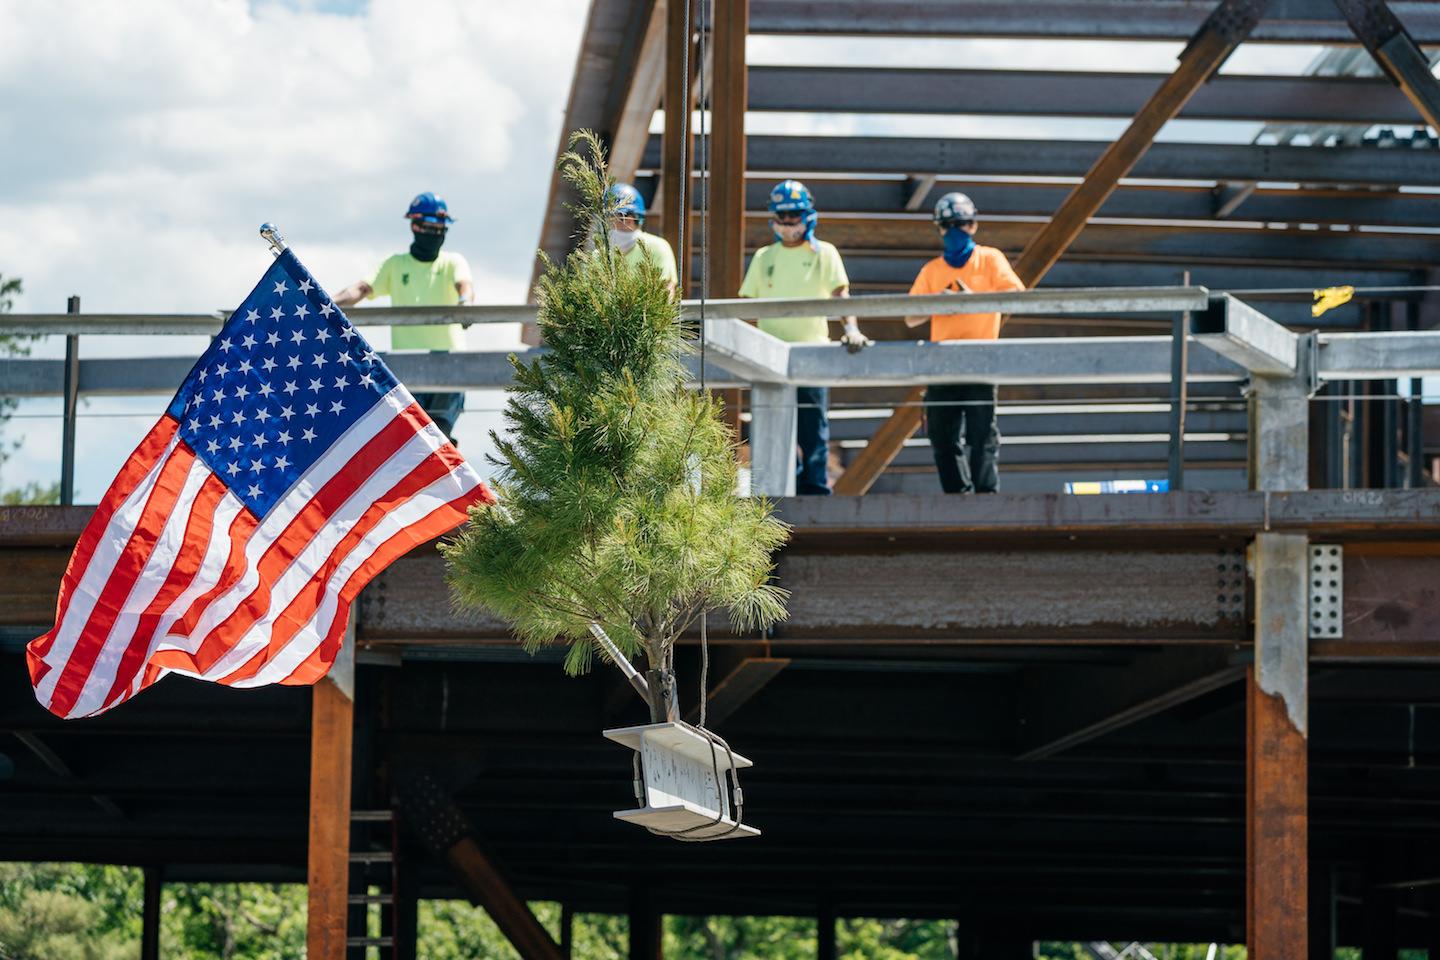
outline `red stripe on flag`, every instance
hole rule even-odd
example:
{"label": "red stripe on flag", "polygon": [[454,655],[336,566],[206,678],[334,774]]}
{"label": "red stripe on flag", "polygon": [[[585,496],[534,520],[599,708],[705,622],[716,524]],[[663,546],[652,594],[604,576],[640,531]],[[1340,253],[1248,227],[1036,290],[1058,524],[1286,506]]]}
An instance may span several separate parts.
{"label": "red stripe on flag", "polygon": [[329,580],[350,553],[385,517],[432,483],[451,472],[464,461],[456,449],[447,444],[421,461],[401,480],[372,503],[332,551],[273,623],[268,644],[237,669],[217,682],[231,684],[251,677],[284,648],[315,614],[325,597]]}
{"label": "red stripe on flag", "polygon": [[141,514],[95,604],[55,685],[48,709],[60,716],[69,714],[80,694],[114,624],[137,581],[149,563],[156,544],[175,506],[196,456],[184,442],[176,445],[157,476]]}
{"label": "red stripe on flag", "polygon": [[[381,428],[297,514],[264,553],[257,564],[258,585],[233,612],[209,631],[197,650],[194,660],[202,672],[207,671],[225,654],[268,609],[274,582],[336,512],[376,470],[382,468],[387,460],[422,428],[424,421],[418,405],[413,404]],[[198,616],[192,620],[187,612],[187,629],[193,629]]]}
{"label": "red stripe on flag", "polygon": [[339,652],[354,597],[380,572],[417,545],[443,535],[465,520],[469,506],[478,502],[493,503],[495,498],[484,484],[480,483],[469,492],[439,507],[416,523],[409,525],[381,544],[366,562],[357,569],[340,591],[340,600],[322,643],[293,673],[278,682],[288,685],[314,684],[327,673]]}
{"label": "red stripe on flag", "polygon": [[168,415],[163,416],[137,446],[108,489],[79,537],[62,580],[57,600],[55,627],[27,645],[27,662],[33,686],[37,686],[51,668],[43,659],[51,650],[56,634],[69,608],[72,596],[82,579],[97,545],[116,512],[155,465],[169,444],[179,426],[178,421]]}
{"label": "red stripe on flag", "polygon": [[[226,535],[230,545],[230,550],[222,569],[222,575],[214,586],[193,601],[184,618],[173,624],[168,632],[169,636],[188,636],[194,622],[211,602],[235,584],[246,570],[243,561],[246,546],[260,522],[248,508],[243,506],[231,522]],[[167,650],[158,652],[151,657],[151,665],[160,668],[184,670],[188,672],[201,672],[195,657],[185,650]],[[147,674],[146,685],[152,681]]]}
{"label": "red stripe on flag", "polygon": [[138,619],[131,640],[117,667],[116,675],[101,709],[105,710],[143,688],[147,683],[138,684],[133,692],[128,689],[143,666],[155,639],[153,635],[166,610],[192,583],[201,566],[213,533],[215,512],[226,491],[224,483],[212,473],[203,483],[192,505],[181,547],[163,585]]}

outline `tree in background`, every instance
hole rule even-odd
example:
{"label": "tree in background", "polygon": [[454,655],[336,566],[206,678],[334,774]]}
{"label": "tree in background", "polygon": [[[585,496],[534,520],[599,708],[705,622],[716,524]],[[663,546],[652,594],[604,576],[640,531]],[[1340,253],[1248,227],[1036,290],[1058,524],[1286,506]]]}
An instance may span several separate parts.
{"label": "tree in background", "polygon": [[138,949],[140,933],[139,908],[142,882],[139,870],[97,865],[0,863],[0,960],[132,960]]}
{"label": "tree in background", "polygon": [[[18,488],[8,489],[0,488],[0,506],[54,503],[59,501],[59,484],[46,485],[32,482]],[[0,332],[0,357],[27,357],[35,337]],[[0,314],[12,311],[15,298],[24,291],[21,279],[0,274]],[[14,397],[0,394],[0,426],[13,414],[17,402]],[[0,441],[0,470],[10,457],[12,445]]]}
{"label": "tree in background", "polygon": [[652,722],[667,720],[673,709],[673,644],[705,609],[725,607],[736,630],[766,627],[784,616],[784,592],[771,583],[772,555],[789,534],[766,500],[736,497],[735,438],[721,420],[717,401],[686,389],[683,358],[688,348],[678,300],[654,265],[629,266],[611,245],[604,227],[613,208],[602,147],[593,133],[575,134],[559,166],[580,199],[573,207],[583,236],[595,239],[558,264],[547,261],[538,288],[538,319],[549,353],[530,365],[512,358],[516,378],[507,403],[508,438],[492,434],[498,449],[497,505],[472,508],[471,523],[444,548],[455,596],[463,606],[486,608],[509,621],[528,650],[559,640],[571,644],[565,667],[573,673],[587,669],[595,647],[590,625],[599,624],[627,656],[643,656],[650,672]]}

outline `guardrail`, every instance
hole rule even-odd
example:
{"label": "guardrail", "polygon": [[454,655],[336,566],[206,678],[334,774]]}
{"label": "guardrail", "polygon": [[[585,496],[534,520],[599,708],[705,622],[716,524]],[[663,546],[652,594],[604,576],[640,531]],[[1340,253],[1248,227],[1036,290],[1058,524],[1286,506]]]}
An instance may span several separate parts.
{"label": "guardrail", "polygon": [[[1230,295],[1195,287],[1049,289],[998,294],[888,295],[834,299],[718,300],[682,303],[684,317],[705,320],[708,386],[752,388],[752,490],[773,496],[792,494],[797,385],[898,386],[950,382],[1010,384],[1172,384],[1172,445],[1182,442],[1181,418],[1188,382],[1247,382],[1259,400],[1257,485],[1281,483],[1272,489],[1303,489],[1306,437],[1297,411],[1324,380],[1386,379],[1440,374],[1440,333],[1295,334]],[[73,314],[0,314],[0,332],[67,336],[66,360],[14,358],[0,360],[0,393],[15,397],[63,396],[67,471],[73,471],[74,420],[79,397],[89,395],[169,395],[194,363],[187,357],[79,358],[79,336],[96,334],[155,335],[214,334],[227,315]],[[1183,336],[1080,337],[947,342],[885,341],[855,355],[836,344],[791,344],[767,335],[744,321],[769,317],[846,314],[861,317],[888,317],[961,311],[1034,314],[1158,313],[1189,315]],[[412,390],[503,388],[510,383],[509,352],[533,358],[543,347],[514,351],[388,354],[385,359]],[[360,308],[348,313],[359,326],[535,322],[533,305],[489,305],[446,308]]]}

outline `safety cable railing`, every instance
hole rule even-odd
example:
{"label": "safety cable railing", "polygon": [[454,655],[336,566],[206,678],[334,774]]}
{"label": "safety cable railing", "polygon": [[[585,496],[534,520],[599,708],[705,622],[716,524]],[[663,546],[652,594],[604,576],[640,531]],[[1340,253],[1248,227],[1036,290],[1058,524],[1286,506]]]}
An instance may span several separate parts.
{"label": "safety cable railing", "polygon": [[[954,382],[1008,385],[1168,385],[1166,397],[1154,398],[1177,407],[1189,384],[1245,384],[1250,391],[1312,396],[1324,381],[1390,380],[1440,374],[1440,332],[1295,334],[1231,295],[1191,286],[1170,287],[1050,289],[993,294],[881,295],[835,299],[709,300],[705,306],[709,388],[746,387],[751,389],[750,420],[753,490],[774,496],[791,493],[797,386],[889,387]],[[82,357],[81,335],[209,335],[218,330],[225,314],[0,314],[0,333],[66,336],[67,359],[0,358],[0,395],[16,397],[63,396],[66,442],[73,445],[75,409],[81,396],[169,395],[194,363],[186,356]],[[746,320],[839,313],[865,318],[996,312],[1041,316],[1143,314],[1191,316],[1183,367],[1176,367],[1178,339],[1171,335],[1031,338],[933,343],[919,340],[883,341],[852,355],[836,344],[785,343],[754,328]],[[392,353],[386,358],[402,381],[417,391],[503,388],[512,379],[508,354],[539,355],[543,347],[439,353]],[[356,325],[533,323],[534,305],[491,305],[447,308],[360,308],[348,312]],[[696,305],[685,303],[684,316],[696,320]]]}

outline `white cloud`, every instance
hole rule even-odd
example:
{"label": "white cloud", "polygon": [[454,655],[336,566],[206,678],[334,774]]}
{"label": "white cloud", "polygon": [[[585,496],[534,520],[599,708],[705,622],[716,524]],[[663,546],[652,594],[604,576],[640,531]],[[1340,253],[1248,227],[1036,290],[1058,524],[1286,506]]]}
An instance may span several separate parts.
{"label": "white cloud", "polygon": [[461,0],[376,0],[352,17],[275,3],[252,7],[238,0],[180,3],[138,0],[121,4],[0,0],[0,132],[7,146],[0,186],[0,271],[26,279],[22,310],[57,311],[69,293],[81,293],[87,310],[146,311],[208,310],[234,305],[267,258],[254,230],[264,219],[277,222],[321,281],[336,288],[359,277],[408,241],[402,215],[410,197],[424,188],[443,192],[460,220],[449,241],[477,267],[483,299],[515,299],[524,292],[585,9],[573,0],[533,0],[523,14]]}
{"label": "white cloud", "polygon": [[[0,0],[0,274],[24,278],[21,312],[60,312],[69,294],[80,294],[86,312],[207,312],[237,305],[270,260],[257,225],[273,220],[323,284],[332,290],[368,275],[383,257],[408,245],[405,206],[422,189],[442,192],[458,220],[446,245],[469,258],[481,302],[519,302],[525,295],[587,5],[579,0],[529,0],[522,8],[463,0],[373,0],[369,3],[136,0],[109,4],[82,0]],[[92,400],[82,412],[78,498],[92,502],[164,404],[159,398]],[[5,434],[23,447],[5,469],[4,485],[55,478],[58,464],[58,408],[49,400],[26,403]],[[196,352],[196,339],[89,337],[81,342],[86,356]],[[473,455],[485,447],[484,431],[499,420],[493,415],[466,417],[462,440]],[[470,341],[510,346],[515,330],[471,330]],[[479,407],[497,407],[494,395],[474,395]],[[389,344],[384,330],[372,333],[377,347]]]}

